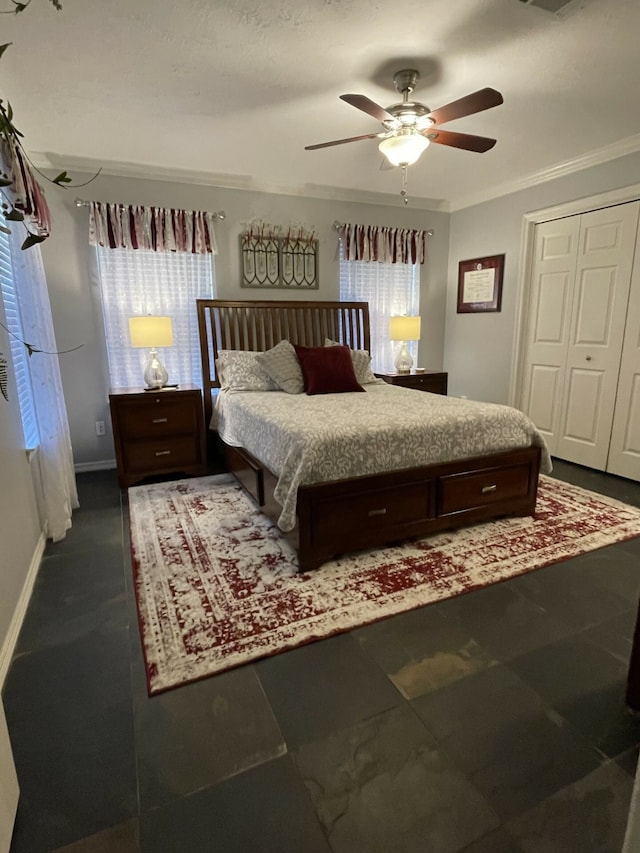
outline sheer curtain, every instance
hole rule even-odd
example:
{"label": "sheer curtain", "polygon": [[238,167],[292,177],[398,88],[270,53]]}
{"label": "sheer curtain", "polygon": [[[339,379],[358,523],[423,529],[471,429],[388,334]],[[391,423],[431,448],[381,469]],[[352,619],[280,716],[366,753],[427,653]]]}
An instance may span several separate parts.
{"label": "sheer curtain", "polygon": [[201,361],[196,306],[197,298],[213,298],[215,289],[212,255],[119,248],[113,249],[96,246],[111,387],[135,387],[141,384],[147,351],[131,348],[128,322],[130,317],[150,314],[170,317],[172,321],[174,346],[162,350],[161,357],[172,383],[201,385]]}
{"label": "sheer curtain", "polygon": [[[393,372],[395,355],[394,346],[389,337],[389,319],[393,316],[419,314],[420,264],[390,263],[382,263],[374,261],[345,260],[341,250],[340,267],[340,299],[344,301],[365,301],[369,303],[372,366],[375,372]],[[408,348],[416,364],[418,355],[418,342],[408,342]]]}
{"label": "sheer curtain", "polygon": [[168,316],[172,320],[174,345],[162,350],[160,356],[169,374],[169,383],[202,385],[196,298],[213,298],[215,291],[213,256],[217,251],[213,222],[217,218],[225,218],[223,213],[95,202],[89,202],[89,241],[96,249],[111,387],[135,387],[140,386],[147,352],[131,347],[128,318],[149,315]]}
{"label": "sheer curtain", "polygon": [[[335,223],[340,238],[340,299],[344,301],[354,300],[369,302],[372,365],[375,372],[393,372],[395,354],[394,345],[389,338],[389,321],[392,316],[419,315],[420,277],[420,265],[426,261],[426,231],[383,226]],[[415,364],[418,354],[418,342],[408,342],[408,347]]]}
{"label": "sheer curtain", "polygon": [[16,297],[25,341],[41,352],[33,352],[28,362],[39,441],[38,456],[41,484],[41,513],[47,536],[55,542],[63,539],[71,524],[72,510],[78,507],[78,500],[69,427],[62,386],[49,298],[40,247],[36,245],[26,250],[20,249],[24,235],[19,227],[14,227],[9,239]]}

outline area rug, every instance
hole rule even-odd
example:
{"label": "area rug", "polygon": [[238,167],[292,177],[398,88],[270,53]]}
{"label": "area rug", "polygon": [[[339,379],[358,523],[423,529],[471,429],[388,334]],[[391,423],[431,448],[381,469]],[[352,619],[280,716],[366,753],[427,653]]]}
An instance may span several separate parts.
{"label": "area rug", "polygon": [[548,477],[541,477],[535,517],[499,520],[338,559],[311,573],[297,573],[295,552],[275,526],[265,518],[231,476],[223,475],[140,486],[129,488],[131,541],[139,619],[150,695],[402,612],[500,581],[640,534],[640,510]]}

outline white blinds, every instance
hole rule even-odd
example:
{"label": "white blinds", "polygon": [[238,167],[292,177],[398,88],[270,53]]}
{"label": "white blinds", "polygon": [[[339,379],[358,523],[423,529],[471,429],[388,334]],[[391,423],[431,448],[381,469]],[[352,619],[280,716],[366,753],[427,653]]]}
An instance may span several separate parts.
{"label": "white blinds", "polygon": [[132,316],[155,315],[168,316],[172,319],[174,346],[161,350],[159,354],[168,371],[170,383],[201,385],[200,351],[195,300],[199,298],[212,298],[215,294],[214,269],[211,254],[198,254],[96,247],[110,376],[111,387],[137,387],[143,385],[143,367],[148,354],[145,350],[132,348],[129,337],[128,320]]}
{"label": "white blinds", "polygon": [[[419,315],[420,274],[420,265],[345,260],[341,242],[340,275],[340,299],[344,301],[365,301],[369,303],[371,334],[371,351],[373,370],[379,372],[393,372],[395,353],[389,337],[389,320],[392,315]],[[407,346],[416,364],[418,355],[418,342],[410,342]]]}
{"label": "white blinds", "polygon": [[[39,440],[37,422],[34,409],[31,379],[28,364],[28,351],[21,341],[25,340],[18,302],[16,295],[9,240],[11,236],[0,232],[0,287],[4,309],[6,324],[9,331],[9,341],[12,367],[17,401],[21,415],[25,445],[25,449],[32,449],[38,446]],[[10,396],[12,391],[10,382]]]}

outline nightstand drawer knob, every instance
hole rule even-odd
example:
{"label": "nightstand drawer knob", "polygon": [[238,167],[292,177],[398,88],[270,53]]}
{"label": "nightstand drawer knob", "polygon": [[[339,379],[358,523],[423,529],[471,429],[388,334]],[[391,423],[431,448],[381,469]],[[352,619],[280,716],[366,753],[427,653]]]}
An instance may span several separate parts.
{"label": "nightstand drawer knob", "polygon": [[169,422],[167,417],[163,417],[161,418],[156,418],[152,419],[152,423],[157,424],[161,423],[165,423]]}
{"label": "nightstand drawer knob", "polygon": [[483,486],[481,490],[482,494],[490,493],[495,491],[497,490],[497,486],[496,484],[493,484],[489,485]]}
{"label": "nightstand drawer knob", "polygon": [[156,457],[163,456],[167,456],[171,454],[171,450],[165,450],[161,451],[156,451],[155,454]]}

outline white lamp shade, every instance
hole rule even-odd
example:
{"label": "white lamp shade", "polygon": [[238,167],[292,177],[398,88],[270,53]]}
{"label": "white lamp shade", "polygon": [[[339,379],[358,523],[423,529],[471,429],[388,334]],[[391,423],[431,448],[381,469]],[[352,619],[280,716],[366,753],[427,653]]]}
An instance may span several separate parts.
{"label": "white lamp shade", "polygon": [[395,166],[414,164],[429,145],[429,140],[421,134],[413,132],[406,134],[400,134],[388,137],[382,140],[379,144],[379,149],[388,160]]}
{"label": "white lamp shade", "polygon": [[389,331],[391,341],[416,341],[420,339],[421,329],[421,318],[418,316],[399,316],[390,318]]}
{"label": "white lamp shade", "polygon": [[143,316],[129,318],[129,329],[131,345],[136,348],[153,348],[173,346],[172,322],[170,317],[154,316]]}

